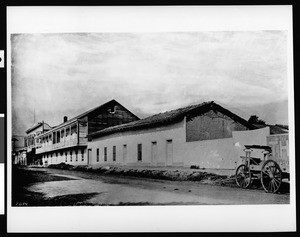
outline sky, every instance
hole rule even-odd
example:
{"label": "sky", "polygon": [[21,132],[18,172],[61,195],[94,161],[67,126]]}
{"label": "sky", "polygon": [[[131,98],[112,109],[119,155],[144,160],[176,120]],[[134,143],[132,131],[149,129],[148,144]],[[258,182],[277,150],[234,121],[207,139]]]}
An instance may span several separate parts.
{"label": "sky", "polygon": [[52,34],[15,34],[11,36],[12,80],[12,134],[22,134],[35,122],[43,120],[51,126],[57,125],[63,121],[63,116],[73,117],[92,108],[100,105],[112,99],[116,100],[141,118],[158,113],[188,105],[212,100],[231,110],[246,119],[254,113],[267,122],[273,124],[277,123],[288,124],[287,105],[288,94],[287,83],[287,37],[284,31],[206,31],[201,32],[129,33],[84,33]]}

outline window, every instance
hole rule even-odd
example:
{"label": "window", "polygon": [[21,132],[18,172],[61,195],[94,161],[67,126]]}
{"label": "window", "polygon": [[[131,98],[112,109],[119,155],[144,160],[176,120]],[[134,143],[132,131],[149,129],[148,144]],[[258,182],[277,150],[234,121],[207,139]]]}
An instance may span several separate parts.
{"label": "window", "polygon": [[67,162],[67,152],[65,152],[65,162]]}
{"label": "window", "polygon": [[71,135],[74,135],[72,134],[77,133],[77,124],[73,124],[71,127]]}
{"label": "window", "polygon": [[66,136],[70,135],[70,127],[67,127],[66,130]]}
{"label": "window", "polygon": [[96,156],[97,158],[97,162],[99,162],[99,148],[97,148],[96,153],[97,153]]}
{"label": "window", "polygon": [[83,162],[84,160],[84,150],[81,150],[82,160]]}
{"label": "window", "polygon": [[75,160],[78,161],[78,151],[76,149],[75,154],[75,158],[76,156]]}
{"label": "window", "polygon": [[56,142],[56,132],[53,132],[53,144],[57,143]]}
{"label": "window", "polygon": [[60,141],[60,131],[57,131],[57,143],[61,142]]}
{"label": "window", "polygon": [[107,147],[104,147],[104,160],[106,163],[107,159]]}
{"label": "window", "polygon": [[116,146],[113,146],[113,161],[116,161]]}
{"label": "window", "polygon": [[142,144],[138,144],[137,149],[137,159],[138,161],[142,161]]}
{"label": "window", "polygon": [[70,162],[72,162],[72,151],[70,151]]}

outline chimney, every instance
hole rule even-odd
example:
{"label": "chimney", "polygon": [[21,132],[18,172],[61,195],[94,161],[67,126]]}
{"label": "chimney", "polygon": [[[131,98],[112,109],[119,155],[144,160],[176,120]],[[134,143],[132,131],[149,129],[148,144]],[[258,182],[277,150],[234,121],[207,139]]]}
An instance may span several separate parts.
{"label": "chimney", "polygon": [[67,122],[68,118],[69,117],[65,116],[64,115],[63,120],[64,123]]}

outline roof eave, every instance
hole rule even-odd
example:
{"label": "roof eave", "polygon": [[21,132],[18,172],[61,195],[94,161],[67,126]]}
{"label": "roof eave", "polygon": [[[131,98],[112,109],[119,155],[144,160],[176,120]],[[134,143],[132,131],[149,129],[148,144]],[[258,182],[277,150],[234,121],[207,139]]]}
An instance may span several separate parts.
{"label": "roof eave", "polygon": [[43,125],[41,124],[37,124],[37,125],[33,127],[26,130],[25,132],[28,133],[41,126]]}
{"label": "roof eave", "polygon": [[115,130],[104,131],[104,132],[101,130],[87,135],[88,138],[97,138],[115,133],[130,131],[134,131],[147,128],[153,128],[165,125],[167,125],[181,121],[185,116],[186,115],[181,115],[171,119],[167,119],[163,121],[159,121],[154,123],[148,124],[144,124],[138,125],[131,127],[118,128]]}

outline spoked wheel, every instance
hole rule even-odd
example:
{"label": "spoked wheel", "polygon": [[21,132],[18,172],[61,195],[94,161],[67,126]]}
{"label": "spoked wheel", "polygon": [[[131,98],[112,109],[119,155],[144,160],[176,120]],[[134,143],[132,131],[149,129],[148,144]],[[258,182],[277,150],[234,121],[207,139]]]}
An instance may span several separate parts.
{"label": "spoked wheel", "polygon": [[279,189],[281,185],[282,179],[282,172],[279,166],[275,161],[271,160],[267,160],[263,165],[261,171],[261,182],[263,187],[266,192],[272,193],[276,193]]}
{"label": "spoked wheel", "polygon": [[236,182],[238,186],[245,189],[249,187],[251,183],[251,173],[249,169],[246,165],[243,164],[237,167],[235,178],[236,178]]}

